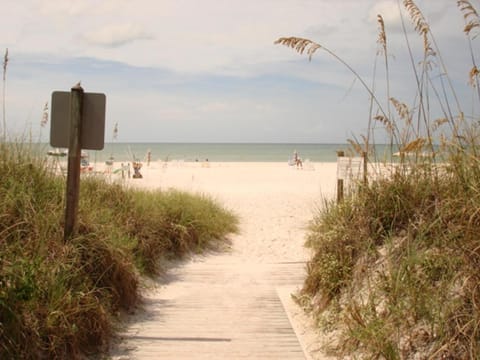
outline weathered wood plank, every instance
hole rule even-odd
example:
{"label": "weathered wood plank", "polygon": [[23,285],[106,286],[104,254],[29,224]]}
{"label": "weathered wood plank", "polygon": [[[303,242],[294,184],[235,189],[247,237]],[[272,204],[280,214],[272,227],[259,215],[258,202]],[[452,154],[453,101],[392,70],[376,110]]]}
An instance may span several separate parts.
{"label": "weathered wood plank", "polygon": [[277,286],[301,285],[305,271],[305,263],[299,262],[272,264],[250,264],[230,263],[227,255],[212,255],[203,261],[187,263],[170,271],[168,286],[161,286],[148,294],[145,300],[145,309],[123,334],[124,340],[113,355],[118,359],[151,359],[155,358],[180,359],[305,359],[304,353],[276,291]]}

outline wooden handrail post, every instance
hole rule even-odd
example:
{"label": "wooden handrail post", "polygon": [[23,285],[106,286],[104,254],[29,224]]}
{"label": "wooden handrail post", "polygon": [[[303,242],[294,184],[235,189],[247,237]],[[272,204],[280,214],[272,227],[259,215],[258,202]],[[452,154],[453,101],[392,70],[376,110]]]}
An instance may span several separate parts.
{"label": "wooden handrail post", "polygon": [[82,127],[82,118],[83,100],[84,90],[79,84],[71,88],[70,99],[70,129],[69,140],[68,167],[66,191],[66,205],[65,216],[64,239],[66,243],[76,230],[80,182],[80,168],[82,141],[81,137]]}
{"label": "wooden handrail post", "polygon": [[[344,196],[344,179],[341,179],[337,178],[337,203],[339,203],[343,200]],[[344,151],[337,151],[337,167],[339,166],[338,162],[338,158],[340,158],[344,157]]]}
{"label": "wooden handrail post", "polygon": [[364,185],[367,185],[368,181],[368,154],[365,150],[362,154],[363,160],[363,181]]}

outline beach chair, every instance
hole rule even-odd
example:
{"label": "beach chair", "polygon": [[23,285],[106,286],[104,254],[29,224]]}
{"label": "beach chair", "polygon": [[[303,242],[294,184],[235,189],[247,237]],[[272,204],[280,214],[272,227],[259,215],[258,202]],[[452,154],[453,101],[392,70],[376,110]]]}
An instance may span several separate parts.
{"label": "beach chair", "polygon": [[313,164],[310,160],[311,159],[306,159],[303,163],[303,169],[305,170],[314,171],[315,169],[314,165]]}

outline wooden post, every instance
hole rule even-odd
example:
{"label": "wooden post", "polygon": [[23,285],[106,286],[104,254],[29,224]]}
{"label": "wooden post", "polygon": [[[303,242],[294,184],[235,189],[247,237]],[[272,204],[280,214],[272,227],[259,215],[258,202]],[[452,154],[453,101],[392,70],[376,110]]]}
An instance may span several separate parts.
{"label": "wooden post", "polygon": [[81,140],[83,98],[84,92],[83,88],[79,84],[71,88],[70,99],[70,133],[68,159],[68,166],[66,192],[66,205],[65,216],[64,239],[65,243],[73,235],[76,229],[80,182],[80,168],[81,156],[82,138]]}
{"label": "wooden post", "polygon": [[[344,194],[344,179],[341,179],[337,178],[337,203],[339,203],[343,200]],[[337,157],[340,158],[344,157],[344,151],[337,151]],[[337,168],[338,166],[338,158],[337,160]]]}
{"label": "wooden post", "polygon": [[337,203],[339,203],[343,200],[344,194],[344,180],[342,179],[337,179]]}
{"label": "wooden post", "polygon": [[367,185],[368,179],[368,157],[367,152],[364,151],[362,154],[363,160],[363,181],[364,185]]}

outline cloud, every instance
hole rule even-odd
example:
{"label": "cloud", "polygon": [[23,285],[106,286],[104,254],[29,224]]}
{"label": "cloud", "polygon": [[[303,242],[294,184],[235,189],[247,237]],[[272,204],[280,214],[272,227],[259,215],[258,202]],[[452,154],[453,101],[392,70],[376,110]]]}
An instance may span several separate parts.
{"label": "cloud", "polygon": [[126,24],[106,26],[87,33],[82,38],[89,44],[104,47],[112,48],[113,47],[120,47],[134,42],[140,40],[152,40],[154,37],[140,27],[134,24],[130,24],[126,23]]}
{"label": "cloud", "polygon": [[229,110],[232,106],[225,102],[213,101],[214,102],[209,102],[202,105],[198,109],[200,112],[209,113],[223,112]]}
{"label": "cloud", "polygon": [[305,31],[305,32],[308,36],[312,36],[314,38],[325,38],[333,34],[337,31],[338,31],[338,26],[331,25],[327,24],[319,24],[321,25],[309,26]]}
{"label": "cloud", "polygon": [[42,16],[65,17],[65,16],[70,17],[80,16],[89,12],[91,8],[87,2],[78,2],[58,0],[51,0],[49,1],[38,1],[32,3],[37,5],[39,11]]}
{"label": "cloud", "polygon": [[402,30],[401,17],[398,5],[396,1],[390,0],[384,0],[386,1],[381,1],[374,4],[369,13],[369,21],[376,22],[377,20],[377,15],[381,15],[388,30],[397,32]]}
{"label": "cloud", "polygon": [[[324,51],[318,51],[309,63],[308,57],[272,42],[282,36],[308,37],[330,50],[347,62],[368,84],[372,84],[372,67],[377,51],[377,14],[382,14],[388,35],[390,83],[395,97],[408,101],[415,96],[409,56],[403,35],[397,0],[247,0],[241,1],[195,0],[85,0],[74,2],[62,0],[25,0],[12,2],[5,8],[0,28],[0,41],[10,52],[7,95],[9,124],[31,122],[35,125],[40,121],[44,103],[54,89],[67,90],[80,79],[87,91],[107,93],[107,127],[121,121],[123,141],[202,140],[229,141],[340,141],[361,129],[368,114],[368,95],[357,81],[350,91],[354,74]],[[462,15],[451,0],[416,0],[432,28],[453,82],[466,85],[470,52],[459,50],[465,44]],[[410,17],[405,13],[404,21],[414,52],[414,62],[421,59],[423,44],[413,31]],[[383,68],[379,67],[377,89],[382,94]]]}

